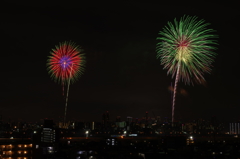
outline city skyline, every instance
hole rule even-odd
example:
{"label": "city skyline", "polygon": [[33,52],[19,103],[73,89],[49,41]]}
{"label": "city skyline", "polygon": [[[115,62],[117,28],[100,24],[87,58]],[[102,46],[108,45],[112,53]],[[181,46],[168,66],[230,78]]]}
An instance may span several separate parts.
{"label": "city skyline", "polygon": [[[100,120],[104,111],[109,111],[111,120],[115,120],[116,116],[120,116],[124,119],[129,116],[142,118],[147,110],[151,116],[171,117],[171,86],[174,82],[160,64],[160,61],[156,59],[156,40],[158,33],[168,22],[186,15],[196,16],[211,24],[210,27],[217,31],[219,44],[216,57],[211,74],[205,74],[206,81],[205,85],[199,85],[189,86],[179,82],[179,90],[176,102],[175,116],[176,120],[180,118],[187,120],[199,118],[209,118],[214,115],[221,120],[239,120],[239,96],[237,82],[237,77],[239,54],[239,50],[237,38],[239,34],[237,20],[240,14],[234,7],[214,6],[199,7],[195,6],[189,7],[172,6],[171,12],[168,7],[157,3],[128,3],[116,5],[109,7],[105,4],[83,4],[79,6],[58,4],[40,5],[13,2],[9,2],[5,5],[12,8],[2,13],[3,47],[2,52],[2,84],[0,106],[0,114],[5,119],[22,119],[28,121],[36,121],[43,118],[57,118],[64,115],[65,99],[62,95],[62,86],[51,80],[46,69],[47,58],[52,49],[61,42],[72,40],[82,47],[86,56],[86,70],[79,80],[70,87],[67,119],[75,118],[83,121]],[[20,12],[16,11],[21,8]]]}

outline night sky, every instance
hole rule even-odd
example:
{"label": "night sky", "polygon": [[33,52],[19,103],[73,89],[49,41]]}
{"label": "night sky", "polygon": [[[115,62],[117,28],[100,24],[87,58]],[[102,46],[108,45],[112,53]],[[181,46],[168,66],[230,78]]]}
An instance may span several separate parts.
{"label": "night sky", "polygon": [[171,85],[174,81],[156,58],[156,38],[159,32],[168,22],[186,15],[196,16],[212,24],[208,27],[217,30],[219,44],[216,57],[211,74],[205,74],[206,82],[201,85],[190,86],[180,82],[176,102],[175,119],[186,121],[200,118],[209,119],[214,115],[220,120],[231,121],[240,119],[239,85],[237,79],[239,71],[239,55],[240,51],[239,42],[240,15],[239,8],[221,6],[210,4],[206,6],[168,6],[152,3],[132,3],[128,2],[112,4],[102,3],[93,3],[59,4],[55,3],[43,4],[37,4],[18,2],[6,2],[1,7],[0,15],[1,21],[1,81],[0,112],[5,120],[38,121],[44,118],[52,118],[57,121],[64,113],[65,100],[62,94],[62,87],[51,79],[46,69],[46,62],[51,50],[61,42],[72,40],[83,48],[86,55],[86,71],[77,82],[70,86],[67,118],[83,121],[100,121],[104,112],[109,110],[110,120],[114,121],[119,115],[124,121],[128,115],[137,118],[142,118],[147,110],[151,117],[160,115],[162,119],[166,117],[171,118]]}

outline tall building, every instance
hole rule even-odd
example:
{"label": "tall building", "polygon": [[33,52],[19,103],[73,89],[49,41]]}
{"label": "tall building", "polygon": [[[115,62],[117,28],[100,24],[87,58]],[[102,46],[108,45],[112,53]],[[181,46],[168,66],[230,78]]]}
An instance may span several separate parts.
{"label": "tall building", "polygon": [[132,121],[132,117],[128,116],[127,119],[127,123],[126,121],[127,126],[127,130],[131,130]]}
{"label": "tall building", "polygon": [[92,122],[91,123],[91,130],[94,130],[95,129],[95,125],[94,121]]}
{"label": "tall building", "polygon": [[102,119],[102,129],[104,127],[105,128],[109,128],[110,127],[109,118],[109,113],[107,110],[104,114],[103,112]]}
{"label": "tall building", "polygon": [[231,123],[229,124],[230,128],[229,134],[233,134],[231,135],[236,134],[234,135],[239,134],[240,134],[240,123]]}
{"label": "tall building", "polygon": [[55,141],[55,136],[56,138],[55,134],[55,130],[54,130],[51,128],[43,128],[41,135],[41,142],[50,143],[54,143]]}
{"label": "tall building", "polygon": [[44,120],[44,128],[42,129],[41,136],[41,142],[48,143],[54,143],[55,141],[56,136],[55,131],[55,129],[53,129],[53,120]]}
{"label": "tall building", "polygon": [[128,116],[127,118],[127,122],[131,123],[132,121],[132,117]]}

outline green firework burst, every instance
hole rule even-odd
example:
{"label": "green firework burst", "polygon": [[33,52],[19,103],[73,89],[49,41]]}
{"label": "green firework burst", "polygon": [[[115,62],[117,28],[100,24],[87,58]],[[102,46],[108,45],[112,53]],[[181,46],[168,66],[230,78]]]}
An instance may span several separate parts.
{"label": "green firework burst", "polygon": [[172,74],[172,77],[176,76],[179,68],[179,79],[183,80],[186,83],[192,83],[192,79],[195,79],[199,82],[203,81],[204,79],[203,75],[205,72],[210,73],[212,64],[216,55],[217,54],[213,51],[217,48],[213,46],[218,43],[216,42],[217,35],[211,34],[215,31],[212,29],[208,29],[207,27],[210,23],[204,23],[204,20],[197,20],[197,17],[183,16],[179,22],[175,19],[174,23],[168,22],[168,25],[164,27],[162,31],[159,32],[160,37],[157,37],[157,40],[162,40],[157,43],[156,52],[157,50],[157,58],[161,59],[161,64],[168,70],[167,74]]}

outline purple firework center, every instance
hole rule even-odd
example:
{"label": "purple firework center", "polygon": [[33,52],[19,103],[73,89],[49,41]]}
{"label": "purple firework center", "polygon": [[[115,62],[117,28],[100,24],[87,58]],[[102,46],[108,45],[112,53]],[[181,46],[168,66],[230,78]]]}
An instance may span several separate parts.
{"label": "purple firework center", "polygon": [[60,60],[60,64],[63,69],[66,70],[64,69],[69,69],[71,67],[72,61],[71,62],[70,57],[67,56],[63,56]]}

